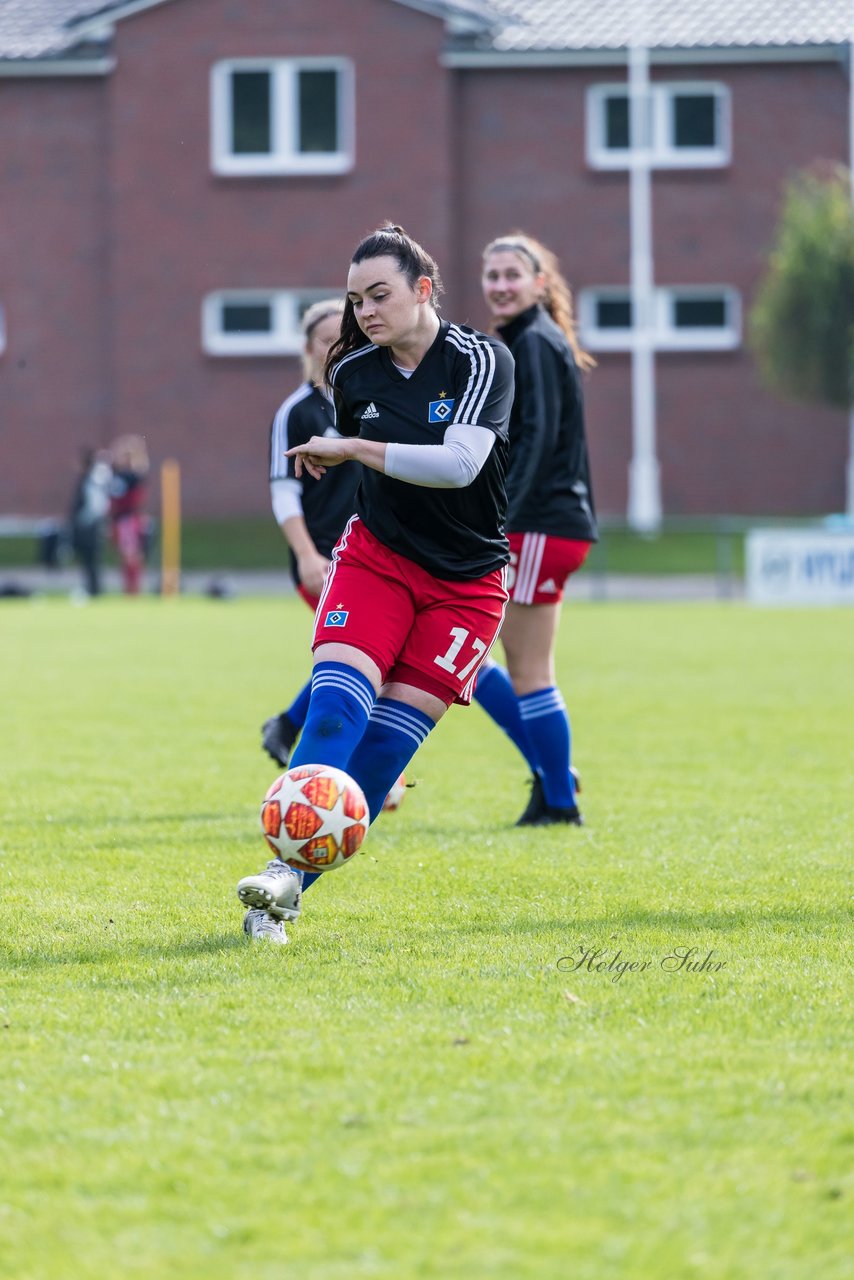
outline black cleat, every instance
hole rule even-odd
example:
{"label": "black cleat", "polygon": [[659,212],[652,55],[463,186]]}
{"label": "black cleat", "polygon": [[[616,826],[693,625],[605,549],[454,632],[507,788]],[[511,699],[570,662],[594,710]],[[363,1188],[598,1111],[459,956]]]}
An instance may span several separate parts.
{"label": "black cleat", "polygon": [[541,827],[545,826],[562,824],[578,826],[584,826],[583,818],[577,806],[567,807],[556,807],[544,806],[541,814],[524,825]]}
{"label": "black cleat", "polygon": [[534,825],[545,809],[545,800],[541,778],[539,774],[533,774],[531,780],[531,792],[527,807],[515,824],[517,826]]}
{"label": "black cleat", "polygon": [[262,727],[262,748],[283,768],[287,767],[291,751],[298,735],[299,731],[285,712],[284,712],[265,721]]}
{"label": "black cleat", "polygon": [[[534,773],[531,780],[531,794],[527,807],[515,825],[520,826],[548,825],[559,822],[567,822],[576,825],[583,825],[583,821],[577,807],[563,809],[549,807],[546,803],[541,776]],[[572,765],[569,770],[573,777],[576,793],[580,793],[581,789],[580,775]]]}

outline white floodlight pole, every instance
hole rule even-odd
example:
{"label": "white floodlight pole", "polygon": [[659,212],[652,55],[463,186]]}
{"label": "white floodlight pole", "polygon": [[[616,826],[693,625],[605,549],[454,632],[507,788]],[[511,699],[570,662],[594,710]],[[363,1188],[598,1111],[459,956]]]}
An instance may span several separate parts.
{"label": "white floodlight pole", "polygon": [[[851,0],[849,15],[849,45],[848,49],[849,63],[849,166],[852,202],[854,205],[854,0]],[[854,517],[854,401],[849,408],[848,454],[846,472],[846,514],[850,517]],[[852,356],[849,351],[849,361]]]}
{"label": "white floodlight pole", "polygon": [[629,467],[628,523],[638,532],[656,532],[660,527],[662,518],[659,467],[656,453],[654,307],[651,196],[651,112],[646,0],[631,0],[632,25],[628,60],[630,141],[629,162],[631,297],[633,330],[632,339],[632,456]]}

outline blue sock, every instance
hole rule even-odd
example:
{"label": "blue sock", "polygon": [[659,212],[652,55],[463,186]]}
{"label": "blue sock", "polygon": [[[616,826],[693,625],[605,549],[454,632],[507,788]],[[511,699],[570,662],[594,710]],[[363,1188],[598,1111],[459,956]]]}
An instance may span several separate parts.
{"label": "blue sock", "polygon": [[[326,764],[347,770],[350,755],[364,732],[376,696],[369,680],[348,665],[332,662],[321,662],[315,667],[311,682],[302,693],[310,692],[310,698],[301,738],[290,759],[289,768],[301,764]],[[301,872],[303,893],[318,879],[321,873]]]}
{"label": "blue sock", "polygon": [[519,703],[507,671],[498,664],[490,662],[486,668],[482,667],[478,674],[474,692],[474,699],[504,732],[524,757],[533,773],[538,773],[539,763],[525,725],[520,714]]}
{"label": "blue sock", "polygon": [[312,681],[309,679],[285,712],[288,718],[297,730],[301,730],[305,722],[308,710],[312,686]]}
{"label": "blue sock", "polygon": [[367,724],[375,698],[373,687],[367,678],[350,666],[335,662],[321,662],[315,668],[312,676],[310,702],[301,737],[290,759],[290,767],[306,764],[323,764],[346,770],[349,759]]}
{"label": "blue sock", "polygon": [[570,725],[564,702],[559,690],[552,687],[524,695],[518,699],[521,717],[539,762],[546,803],[552,807],[566,808],[575,806],[575,783],[569,769],[571,758],[571,740]]}
{"label": "blue sock", "polygon": [[380,697],[375,703],[367,726],[346,767],[347,771],[362,788],[367,802],[372,823],[379,815],[389,790],[433,728],[435,723],[428,715],[400,701]]}

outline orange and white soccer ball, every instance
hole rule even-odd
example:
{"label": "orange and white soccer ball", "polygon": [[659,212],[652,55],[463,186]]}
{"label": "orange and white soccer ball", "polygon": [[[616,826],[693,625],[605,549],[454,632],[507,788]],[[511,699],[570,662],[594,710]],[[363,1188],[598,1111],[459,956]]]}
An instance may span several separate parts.
{"label": "orange and white soccer ball", "polygon": [[344,771],[330,766],[301,765],[292,768],[278,777],[269,788],[261,807],[261,826],[268,844],[283,861],[304,870],[320,872],[342,866],[358,851],[368,831],[370,816],[364,794],[358,784]]}
{"label": "orange and white soccer ball", "polygon": [[401,774],[391,788],[382,806],[383,812],[392,811],[398,809],[404,798],[406,792],[407,786],[405,775]]}

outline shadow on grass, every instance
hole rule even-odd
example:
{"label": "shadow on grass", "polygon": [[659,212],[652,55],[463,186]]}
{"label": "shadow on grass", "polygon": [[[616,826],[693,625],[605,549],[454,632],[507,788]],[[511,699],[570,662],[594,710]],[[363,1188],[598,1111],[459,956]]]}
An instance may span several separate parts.
{"label": "shadow on grass", "polygon": [[202,955],[234,950],[247,947],[247,940],[242,931],[242,916],[240,916],[233,931],[181,940],[176,941],[168,945],[157,947],[140,947],[137,952],[140,956],[159,958],[164,960],[196,955]]}
{"label": "shadow on grass", "polygon": [[[166,813],[151,811],[137,814],[123,811],[121,815],[122,830],[129,830],[139,826],[159,823],[173,823],[181,825],[218,823],[223,822],[245,822],[245,813],[233,810],[220,813]],[[94,815],[77,816],[64,813],[62,819],[63,827],[69,829],[102,829],[106,831],[116,830],[116,820]]]}
{"label": "shadow on grass", "polygon": [[197,824],[216,823],[225,821],[240,822],[245,821],[245,813],[232,810],[224,813],[202,813],[198,814],[178,813],[173,814],[153,812],[130,818],[129,822],[135,825],[150,823],[160,823]]}
{"label": "shadow on grass", "polygon": [[[831,929],[850,930],[852,912],[842,907],[824,909],[744,907],[733,911],[656,910],[643,907],[616,908],[597,916],[551,915],[547,919],[473,920],[447,923],[442,931],[447,939],[492,939],[552,937],[556,934],[576,945],[624,945],[633,934],[664,933],[673,943],[693,945],[701,934],[705,942],[711,935],[752,934],[762,931],[817,937]],[[12,970],[25,970],[178,961],[230,952],[247,947],[238,920],[233,931],[182,938],[162,944],[114,942],[75,944],[73,939],[56,942],[53,947],[16,951],[7,945],[1,965]],[[112,984],[135,982],[137,977],[112,971],[105,974],[105,981]],[[384,932],[364,925],[367,934],[380,941]]]}
{"label": "shadow on grass", "polygon": [[[544,934],[570,930],[589,939],[624,935],[628,931],[661,931],[667,933],[695,934],[701,932],[727,933],[765,929],[793,929],[812,934],[834,926],[850,928],[853,913],[844,907],[821,909],[810,907],[765,908],[760,906],[740,908],[732,911],[659,910],[630,906],[622,908],[617,907],[598,916],[575,916],[570,912],[558,918],[552,916],[547,920],[529,919],[505,921],[499,931],[504,934]],[[494,922],[474,920],[448,926],[448,931],[457,935],[497,934],[499,929]]]}
{"label": "shadow on grass", "polygon": [[[127,963],[177,960],[232,951],[247,945],[238,922],[234,930],[227,933],[203,935],[158,945],[122,943],[117,936],[115,945],[74,945],[72,940],[58,944],[49,950],[37,948],[16,953],[8,948],[3,963],[9,969],[30,969]],[[107,980],[122,982],[122,976],[112,973]]]}

